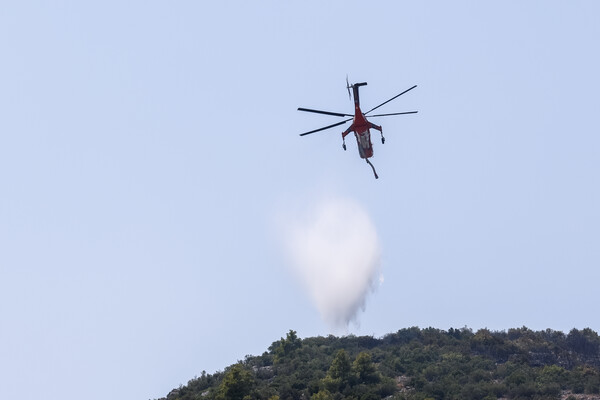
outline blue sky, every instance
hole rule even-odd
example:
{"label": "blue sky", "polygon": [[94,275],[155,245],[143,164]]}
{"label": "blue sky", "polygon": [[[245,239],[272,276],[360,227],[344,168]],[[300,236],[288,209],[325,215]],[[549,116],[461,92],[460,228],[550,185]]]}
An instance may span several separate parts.
{"label": "blue sky", "polygon": [[[0,6],[0,329],[0,398],[41,398],[157,398],[205,370],[214,373],[248,354],[259,354],[291,328],[304,337],[332,332],[286,264],[274,220],[290,207],[310,207],[324,192],[356,202],[370,217],[380,241],[383,284],[367,297],[366,308],[346,332],[379,336],[408,326],[506,329],[525,325],[533,329],[599,328],[597,287],[600,276],[600,146],[598,104],[600,60],[597,49],[599,3],[592,1],[557,2],[352,2],[257,2],[66,1],[54,2],[18,1]],[[386,145],[374,140],[377,182],[350,140],[347,152],[341,150],[340,128],[301,138],[298,133],[338,121],[333,117],[296,112],[298,106],[352,113],[345,87],[346,73],[352,82],[369,82],[360,90],[363,107],[370,108],[417,83],[419,87],[380,109],[381,113],[418,110],[420,114],[373,120],[384,127]]]}

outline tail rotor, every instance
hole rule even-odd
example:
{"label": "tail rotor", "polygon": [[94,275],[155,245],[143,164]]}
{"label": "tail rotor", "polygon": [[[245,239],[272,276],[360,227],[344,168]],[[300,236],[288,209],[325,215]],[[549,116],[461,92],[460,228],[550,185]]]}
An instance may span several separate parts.
{"label": "tail rotor", "polygon": [[348,77],[349,76],[346,76],[347,90],[348,90],[349,100],[351,100],[351,95],[350,88],[353,87],[349,84]]}

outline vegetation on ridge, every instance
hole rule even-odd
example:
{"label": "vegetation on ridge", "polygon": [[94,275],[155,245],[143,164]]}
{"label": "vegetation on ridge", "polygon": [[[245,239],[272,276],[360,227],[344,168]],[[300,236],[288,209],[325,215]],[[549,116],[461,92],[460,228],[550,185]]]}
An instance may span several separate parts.
{"label": "vegetation on ridge", "polygon": [[301,399],[330,400],[350,399],[365,400],[386,398],[411,400],[440,399],[575,399],[578,394],[600,394],[600,337],[592,329],[572,330],[567,334],[549,329],[535,332],[525,327],[498,332],[482,329],[475,332],[467,328],[443,330],[431,328],[422,329],[411,327],[377,339],[370,336],[320,337],[300,339],[293,330],[270,346],[268,351],[259,356],[250,356],[220,372],[210,374],[204,373],[169,393],[166,400],[274,400]]}

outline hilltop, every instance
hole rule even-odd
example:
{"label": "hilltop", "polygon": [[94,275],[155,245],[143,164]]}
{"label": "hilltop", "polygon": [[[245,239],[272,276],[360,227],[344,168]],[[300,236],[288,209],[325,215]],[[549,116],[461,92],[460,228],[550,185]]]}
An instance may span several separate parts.
{"label": "hilltop", "polygon": [[247,356],[244,360],[213,374],[206,373],[173,390],[162,400],[235,399],[270,400],[299,399],[334,400],[347,399],[367,400],[384,398],[409,400],[442,399],[600,399],[600,337],[591,329],[573,329],[567,334],[549,329],[542,331],[533,331],[525,327],[500,331],[481,329],[475,332],[467,328],[445,330],[411,327],[377,338],[371,336],[315,337],[300,339],[292,329],[285,337],[275,341],[261,356]]}

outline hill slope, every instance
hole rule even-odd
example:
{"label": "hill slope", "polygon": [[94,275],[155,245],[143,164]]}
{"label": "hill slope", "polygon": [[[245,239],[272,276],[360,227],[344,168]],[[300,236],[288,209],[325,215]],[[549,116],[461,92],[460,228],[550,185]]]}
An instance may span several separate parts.
{"label": "hill slope", "polygon": [[385,398],[404,399],[600,399],[600,337],[592,329],[572,330],[567,334],[554,330],[533,331],[525,327],[498,332],[482,329],[476,332],[466,328],[445,331],[433,328],[421,329],[414,327],[400,330],[379,339],[368,336],[318,337],[299,339],[294,331],[272,344],[266,352],[259,356],[247,356],[244,360],[212,375],[205,373],[168,394],[165,400],[230,399],[314,399],[318,400],[347,398],[364,400]]}

